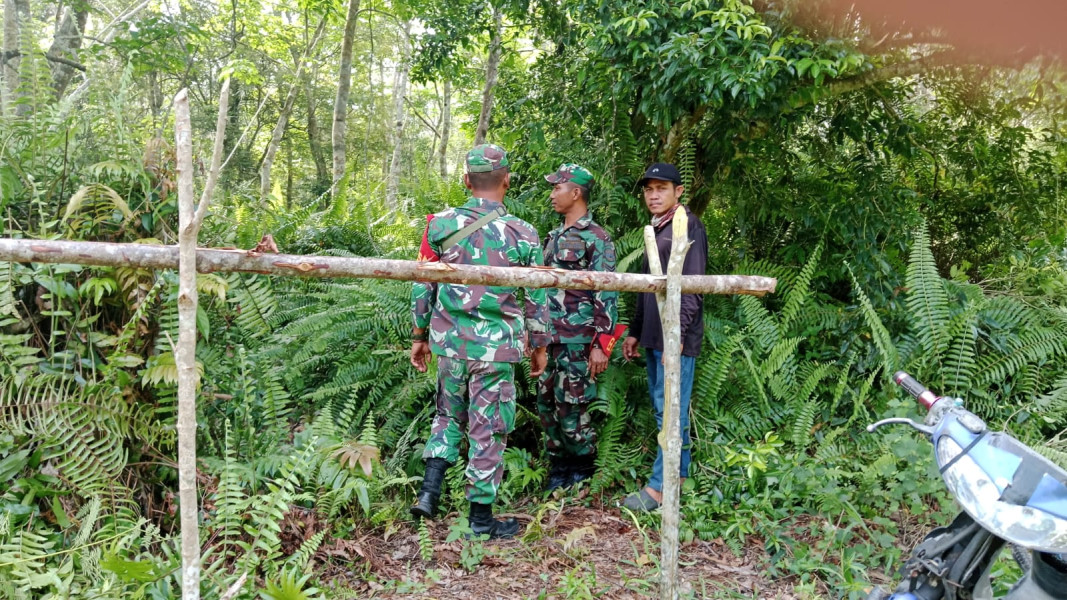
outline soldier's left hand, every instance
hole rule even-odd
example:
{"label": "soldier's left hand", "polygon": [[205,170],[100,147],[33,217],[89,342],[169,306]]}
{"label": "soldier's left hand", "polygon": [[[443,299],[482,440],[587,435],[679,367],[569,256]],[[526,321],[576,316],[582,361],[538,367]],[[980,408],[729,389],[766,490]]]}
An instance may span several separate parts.
{"label": "soldier's left hand", "polygon": [[535,378],[540,376],[545,371],[547,364],[547,347],[540,347],[534,349],[530,358],[531,362],[531,371],[530,375]]}
{"label": "soldier's left hand", "polygon": [[595,347],[590,351],[589,366],[589,375],[594,381],[598,375],[602,373],[608,368],[609,358],[599,347]]}
{"label": "soldier's left hand", "polygon": [[426,372],[427,368],[427,362],[430,357],[431,353],[428,342],[424,341],[413,341],[410,356],[410,363],[420,372]]}

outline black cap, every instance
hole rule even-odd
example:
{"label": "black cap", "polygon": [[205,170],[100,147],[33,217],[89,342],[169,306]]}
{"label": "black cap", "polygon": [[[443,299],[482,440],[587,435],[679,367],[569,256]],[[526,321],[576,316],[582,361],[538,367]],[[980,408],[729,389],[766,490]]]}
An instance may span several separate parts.
{"label": "black cap", "polygon": [[643,176],[637,184],[644,186],[646,181],[650,179],[669,181],[678,186],[682,184],[681,176],[678,170],[673,164],[665,163],[654,163],[647,168]]}

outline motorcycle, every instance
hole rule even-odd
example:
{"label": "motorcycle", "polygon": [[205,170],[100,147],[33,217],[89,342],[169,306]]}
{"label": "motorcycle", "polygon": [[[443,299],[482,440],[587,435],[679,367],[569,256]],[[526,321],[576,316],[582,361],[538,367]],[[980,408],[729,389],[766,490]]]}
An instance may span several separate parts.
{"label": "motorcycle", "polygon": [[901,569],[904,579],[891,594],[876,586],[868,595],[866,600],[993,600],[990,572],[1005,544],[1009,545],[1013,556],[1024,572],[1005,598],[1009,600],[1067,600],[1067,472],[1006,433],[990,431],[984,421],[964,408],[961,399],[937,396],[902,370],[893,379],[929,411],[923,424],[904,418],[886,418],[867,427],[869,433],[887,424],[906,424],[926,435],[933,444],[939,470],[946,485],[963,510],[949,526],[934,529],[916,547]]}

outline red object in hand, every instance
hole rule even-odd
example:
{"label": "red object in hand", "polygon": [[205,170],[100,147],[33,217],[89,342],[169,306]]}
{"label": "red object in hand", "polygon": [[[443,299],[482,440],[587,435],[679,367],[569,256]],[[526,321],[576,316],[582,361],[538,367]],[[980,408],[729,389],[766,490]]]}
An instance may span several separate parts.
{"label": "red object in hand", "polygon": [[596,337],[596,341],[599,345],[606,355],[610,356],[616,343],[622,338],[628,327],[629,326],[620,324],[615,326],[613,334],[598,334]]}
{"label": "red object in hand", "polygon": [[440,256],[433,250],[429,243],[428,236],[428,232],[429,226],[435,215],[431,214],[426,215],[427,225],[423,235],[417,259],[420,262],[436,262],[440,260]]}

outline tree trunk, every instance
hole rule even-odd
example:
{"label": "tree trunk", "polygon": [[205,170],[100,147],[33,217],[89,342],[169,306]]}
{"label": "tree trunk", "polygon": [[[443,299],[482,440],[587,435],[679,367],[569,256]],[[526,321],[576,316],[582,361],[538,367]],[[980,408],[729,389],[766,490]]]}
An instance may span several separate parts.
{"label": "tree trunk", "polygon": [[[102,45],[110,44],[121,29],[120,25],[129,21],[151,4],[153,0],[143,0],[138,4],[131,6],[101,29],[95,31],[95,41]],[[66,102],[61,103],[59,113],[50,119],[55,123],[63,123],[70,111],[78,107],[88,91],[90,84],[90,78],[86,76],[74,91],[66,98]]]}
{"label": "tree trunk", "polygon": [[175,350],[175,363],[178,374],[178,413],[177,417],[179,493],[182,571],[182,600],[199,600],[201,563],[198,521],[199,512],[196,471],[196,396],[199,380],[195,357],[197,331],[196,320],[198,298],[197,293],[197,236],[208,210],[221,166],[230,88],[228,79],[221,88],[211,164],[199,203],[194,209],[194,195],[191,124],[187,89],[181,90],[174,99],[179,220],[178,243],[173,261],[179,270],[179,292],[177,301],[179,314],[178,341]]}
{"label": "tree trunk", "polygon": [[161,115],[164,99],[158,71],[153,70],[148,72],[148,81],[149,103],[150,111],[153,117],[153,121],[158,121]]}
{"label": "tree trunk", "polygon": [[78,55],[78,51],[81,47],[90,3],[86,0],[82,0],[65,9],[64,15],[56,31],[53,43],[48,52],[53,76],[53,87],[57,100],[62,97],[73,76]]}
{"label": "tree trunk", "polygon": [[293,146],[291,137],[286,139],[286,169],[287,173],[286,178],[285,205],[286,209],[290,208],[292,204],[293,191],[294,187],[293,164]]}
{"label": "tree trunk", "polygon": [[271,172],[274,159],[283,136],[287,128],[292,109],[299,91],[305,68],[311,54],[322,36],[326,22],[325,17],[318,26],[314,36],[299,61],[295,77],[280,111],[279,117],[264,155],[261,165],[261,175],[260,198],[262,202],[270,194]]}
{"label": "tree trunk", "polygon": [[[664,453],[663,468],[663,486],[661,534],[661,600],[676,600],[679,595],[678,566],[680,491],[681,434],[680,427],[680,371],[681,365],[680,304],[682,284],[681,270],[690,245],[687,235],[687,216],[681,211],[675,215],[672,225],[672,248],[668,263],[665,293],[659,296],[662,327],[664,334],[664,404],[663,425],[658,442]],[[654,239],[653,229],[649,226],[645,229],[646,247],[650,264],[659,263],[658,251],[655,244],[648,245],[649,234]]]}
{"label": "tree trunk", "polygon": [[245,88],[241,86],[240,82],[231,77],[231,92],[233,99],[228,108],[227,121],[228,125],[224,145],[227,154],[233,152],[240,139],[240,131],[241,106],[245,93]]}
{"label": "tree trunk", "polygon": [[448,176],[447,153],[451,123],[451,79],[446,79],[444,83],[444,87],[442,103],[442,114],[440,132],[441,137],[439,151],[439,168],[442,179],[446,179]]}
{"label": "tree trunk", "polygon": [[334,104],[332,136],[333,178],[332,183],[336,184],[345,174],[346,160],[345,134],[346,128],[346,120],[351,81],[352,59],[352,51],[360,4],[360,0],[350,0],[342,44],[337,92]]}
{"label": "tree trunk", "polygon": [[196,472],[196,390],[199,380],[195,364],[197,295],[196,280],[196,240],[198,231],[195,225],[192,148],[192,135],[187,90],[181,90],[175,100],[175,122],[179,208],[179,292],[178,296],[179,328],[175,362],[178,373],[178,412],[176,429],[178,437],[179,498],[182,566],[182,600],[198,600],[201,562],[198,523],[198,506]]}
{"label": "tree trunk", "polygon": [[260,190],[260,201],[265,201],[271,190],[271,174],[274,159],[288,125],[288,121],[296,98],[296,87],[294,83],[282,105],[278,120],[273,131],[261,163],[260,170],[261,185]]}
{"label": "tree trunk", "polygon": [[[494,267],[356,257],[306,256],[260,253],[241,250],[197,249],[197,270],[202,273],[237,272],[322,278],[364,278],[480,285],[498,285],[515,287],[602,290],[655,293],[667,289],[664,278],[651,275],[609,272],[573,271],[559,269],[515,267]],[[178,264],[178,249],[172,246],[0,238],[0,261],[120,266],[148,269],[175,269]],[[760,296],[775,290],[776,280],[768,277],[733,275],[687,275],[682,277],[682,294],[746,294]]]}
{"label": "tree trunk", "polygon": [[491,115],[493,99],[493,91],[497,82],[499,62],[500,62],[503,29],[502,22],[502,10],[498,7],[494,7],[493,17],[494,21],[494,32],[490,45],[487,65],[485,86],[483,92],[481,111],[476,131],[475,145],[485,144]]}
{"label": "tree trunk", "polygon": [[386,190],[386,209],[391,212],[395,209],[398,195],[402,153],[403,137],[407,115],[404,106],[404,101],[407,95],[408,79],[411,66],[409,43],[410,22],[406,22],[403,28],[403,38],[401,42],[401,55],[395,75],[393,95],[394,125],[392,134],[393,140],[393,151],[388,172]]}
{"label": "tree trunk", "polygon": [[316,113],[316,104],[313,84],[317,70],[317,65],[305,82],[305,88],[307,107],[307,130],[310,152],[315,165],[317,180],[321,183],[329,181],[329,172],[324,155]]}

